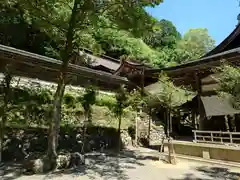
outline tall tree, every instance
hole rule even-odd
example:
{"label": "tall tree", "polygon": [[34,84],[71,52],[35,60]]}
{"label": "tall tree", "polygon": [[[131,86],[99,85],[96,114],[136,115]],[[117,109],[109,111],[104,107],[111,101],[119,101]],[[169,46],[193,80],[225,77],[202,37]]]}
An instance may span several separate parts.
{"label": "tall tree", "polygon": [[[85,118],[83,130],[84,132],[83,136],[83,140],[82,153],[85,153],[84,149],[85,147],[86,142],[85,141],[86,131],[88,127],[88,125],[92,123],[92,104],[93,106],[96,102],[96,90],[92,87],[90,86],[85,89],[85,93],[84,93],[82,98],[81,99],[81,103],[84,109],[84,114]],[[84,160],[85,162],[85,159]]]}
{"label": "tall tree", "polygon": [[162,21],[156,22],[153,28],[153,32],[150,32],[144,39],[145,42],[152,47],[156,49],[161,49],[165,47],[172,48],[174,48],[178,40],[179,41],[181,38],[181,34],[177,31],[176,27],[171,23],[173,22],[164,19]]}
{"label": "tall tree", "polygon": [[[193,59],[191,60],[197,59],[204,55],[206,53],[213,49],[215,46],[215,42],[210,36],[207,29],[197,28],[199,29],[191,29],[187,32],[184,35],[181,41],[178,42],[177,50],[178,49],[181,51],[186,52],[189,54],[189,58]],[[183,59],[180,61],[185,61],[190,59]]]}
{"label": "tall tree", "polygon": [[167,126],[166,131],[168,138],[168,142],[169,142],[168,146],[169,158],[169,162],[173,164],[176,164],[175,160],[174,155],[172,157],[172,153],[174,153],[172,142],[170,139],[171,138],[172,130],[172,115],[174,112],[174,107],[181,105],[189,99],[189,97],[192,93],[188,91],[186,91],[186,89],[182,87],[176,87],[169,77],[163,74],[161,74],[157,83],[153,85],[153,87],[149,89],[149,102],[151,103],[152,101],[156,103],[153,104],[157,104],[157,103],[165,109],[165,116],[166,120],[165,125]]}
{"label": "tall tree", "polygon": [[83,96],[81,100],[81,103],[84,109],[84,112],[85,120],[90,122],[91,124],[92,118],[92,107],[90,107],[96,103],[96,98],[97,92],[96,94],[96,89],[91,86],[85,89],[85,94],[84,92]]}
{"label": "tall tree", "polygon": [[13,6],[3,1],[0,6],[0,43],[4,45],[6,45],[25,50],[39,54],[44,55],[45,55],[45,48],[49,46],[48,43],[50,42],[48,38],[44,33],[40,32],[38,28],[33,24],[28,24],[25,20],[24,13],[17,5]]}
{"label": "tall tree", "polygon": [[123,86],[122,85],[118,91],[115,96],[116,100],[116,102],[112,110],[113,110],[113,112],[118,119],[119,120],[118,127],[118,139],[119,137],[118,141],[119,139],[118,145],[118,149],[120,152],[121,144],[121,129],[122,117],[124,109],[125,108],[128,106],[128,97],[126,88]]}

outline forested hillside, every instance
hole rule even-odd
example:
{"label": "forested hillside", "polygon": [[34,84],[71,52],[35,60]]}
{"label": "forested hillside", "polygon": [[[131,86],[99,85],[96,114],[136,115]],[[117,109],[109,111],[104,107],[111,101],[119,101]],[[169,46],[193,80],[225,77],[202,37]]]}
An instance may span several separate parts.
{"label": "forested hillside", "polygon": [[[109,10],[103,11],[97,18],[88,13],[87,18],[82,22],[76,30],[74,40],[74,49],[87,48],[95,53],[104,54],[119,59],[123,56],[127,57],[131,59],[147,63],[157,67],[162,67],[174,65],[190,60],[199,58],[214,47],[214,40],[208,34],[207,29],[191,29],[183,35],[178,32],[176,27],[169,20],[158,20],[148,14],[143,7],[139,8],[123,9],[130,12],[131,16],[125,16],[123,11],[119,10],[119,13],[123,13],[122,17],[123,21],[119,21],[120,16],[114,15],[118,10],[113,7]],[[6,45],[12,46],[21,49],[40,54],[56,58],[61,60],[61,52],[64,46],[64,35],[67,24],[67,18],[70,12],[71,2],[66,1],[65,3],[50,4],[39,1],[39,9],[36,9],[36,3],[23,0],[17,1],[12,0],[10,1],[4,1],[0,5],[0,43]],[[46,13],[52,6],[55,11],[50,14],[42,14],[42,9]],[[90,3],[87,7],[85,8],[92,8]]]}

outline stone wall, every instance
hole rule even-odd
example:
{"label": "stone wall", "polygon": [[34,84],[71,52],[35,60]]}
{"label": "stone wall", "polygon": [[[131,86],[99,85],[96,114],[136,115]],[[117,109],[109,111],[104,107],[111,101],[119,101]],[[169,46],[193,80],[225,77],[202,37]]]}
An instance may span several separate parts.
{"label": "stone wall", "polygon": [[[33,153],[46,153],[47,147],[48,129],[44,128],[17,128],[7,127],[5,130],[4,142],[3,155],[3,160],[8,161],[17,160],[15,161],[23,160],[27,156]],[[91,126],[87,130],[85,141],[85,152],[88,152],[98,150],[109,149],[113,149],[118,147],[118,133],[116,129],[112,128],[107,128]],[[58,151],[63,152],[61,151],[74,152],[81,152],[83,141],[83,127],[62,127],[59,134],[59,144]],[[129,137],[126,130],[123,133],[125,142],[122,143],[123,146],[127,145],[127,141],[129,141]]]}
{"label": "stone wall", "polygon": [[[140,119],[138,123],[138,137],[140,140],[141,143],[141,139],[146,139],[148,145],[160,145],[162,143],[162,139],[165,137],[164,126],[162,125],[157,125],[154,123],[152,121],[151,116],[150,118],[147,114],[143,114]],[[150,124],[150,129],[149,127]]]}
{"label": "stone wall", "polygon": [[154,145],[158,145],[162,144],[162,141],[165,137],[164,127],[162,125],[156,126],[153,124],[151,126],[150,134],[150,138],[149,145],[154,146]]}
{"label": "stone wall", "polygon": [[[23,77],[19,77],[13,76],[13,78],[11,82],[11,86],[13,87],[17,87],[34,88],[38,88],[40,87],[48,89],[52,91],[53,92],[56,90],[57,86],[57,84],[55,83],[44,81],[37,79],[27,78]],[[65,91],[66,92],[74,94],[79,95],[79,93],[84,91],[84,88],[77,86],[67,85]],[[109,92],[99,91],[100,95],[101,94],[113,95],[115,93]],[[0,82],[2,82],[4,78],[4,76],[1,72],[0,74]]]}

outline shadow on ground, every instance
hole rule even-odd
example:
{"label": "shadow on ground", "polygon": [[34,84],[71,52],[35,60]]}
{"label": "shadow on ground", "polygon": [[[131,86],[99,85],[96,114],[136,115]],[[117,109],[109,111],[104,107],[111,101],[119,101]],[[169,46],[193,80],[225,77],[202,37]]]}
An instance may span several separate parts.
{"label": "shadow on ground", "polygon": [[[135,152],[131,151],[125,151],[119,154],[110,152],[102,153],[88,153],[86,160],[86,165],[77,168],[64,170],[60,170],[52,173],[41,175],[34,175],[34,178],[38,179],[37,177],[42,180],[43,179],[48,179],[55,178],[57,179],[63,176],[67,175],[68,178],[80,177],[84,177],[92,180],[100,178],[107,179],[126,180],[130,179],[126,173],[126,169],[134,169],[140,166],[145,165],[139,162],[141,160],[147,159],[152,157],[142,157],[140,156],[136,158]],[[22,176],[21,171],[21,165],[11,164],[7,164],[0,167],[0,180],[13,180],[18,178]],[[31,180],[31,176],[27,176],[30,178]]]}
{"label": "shadow on ground", "polygon": [[231,172],[228,168],[225,168],[213,166],[213,167],[202,166],[200,167],[194,167],[194,169],[192,170],[200,172],[203,177],[202,178],[196,177],[194,173],[191,173],[185,174],[185,177],[177,179],[169,179],[172,180],[206,180],[210,180],[214,179],[219,180],[239,180],[240,176],[240,173],[235,172]]}
{"label": "shadow on ground", "polygon": [[21,176],[21,169],[22,165],[20,164],[11,164],[7,163],[9,164],[3,164],[5,165],[1,164],[0,167],[0,179],[3,180],[13,180]]}

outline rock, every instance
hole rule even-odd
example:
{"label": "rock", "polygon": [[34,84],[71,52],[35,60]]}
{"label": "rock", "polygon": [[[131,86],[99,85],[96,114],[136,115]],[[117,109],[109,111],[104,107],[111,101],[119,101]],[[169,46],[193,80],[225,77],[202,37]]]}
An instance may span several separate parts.
{"label": "rock", "polygon": [[127,146],[132,145],[132,139],[129,134],[128,131],[124,130],[122,130],[121,133],[121,138],[122,144],[125,148]]}
{"label": "rock", "polygon": [[27,160],[24,164],[24,166],[25,172],[29,173],[40,174],[38,173],[43,173],[44,171],[44,164],[43,160],[39,158],[40,159],[31,160]]}
{"label": "rock", "polygon": [[[151,121],[150,123],[151,125],[149,130],[149,120],[148,116],[144,115],[138,122],[138,142],[143,142],[140,140],[147,140],[148,145],[158,145],[162,144],[162,140],[165,136],[164,127],[160,124],[155,124],[155,122]],[[147,145],[142,143],[143,146]],[[150,129],[150,133],[149,135],[149,131]]]}
{"label": "rock", "polygon": [[156,126],[152,125],[151,127],[150,134],[150,142],[148,142],[152,145],[161,145],[162,143],[162,139],[166,137],[165,136],[164,127],[162,126]]}
{"label": "rock", "polygon": [[35,174],[39,174],[50,171],[51,169],[51,164],[49,160],[47,158],[43,157],[44,158],[30,159],[26,160],[23,165],[24,167],[25,173],[30,174],[28,173],[33,174],[31,173]]}
{"label": "rock", "polygon": [[107,157],[105,153],[101,153],[99,157],[99,159],[104,161],[106,158]]}
{"label": "rock", "polygon": [[57,165],[56,166],[57,169],[61,169],[68,168],[70,164],[70,158],[71,156],[67,154],[65,155],[58,155],[56,162]]}
{"label": "rock", "polygon": [[80,165],[84,165],[85,163],[85,159],[84,155],[81,154],[77,152],[73,152],[75,153],[71,153],[70,158],[69,168],[70,167],[76,167]]}
{"label": "rock", "polygon": [[33,172],[36,174],[45,172],[44,171],[44,163],[42,159],[36,159],[33,164]]}

